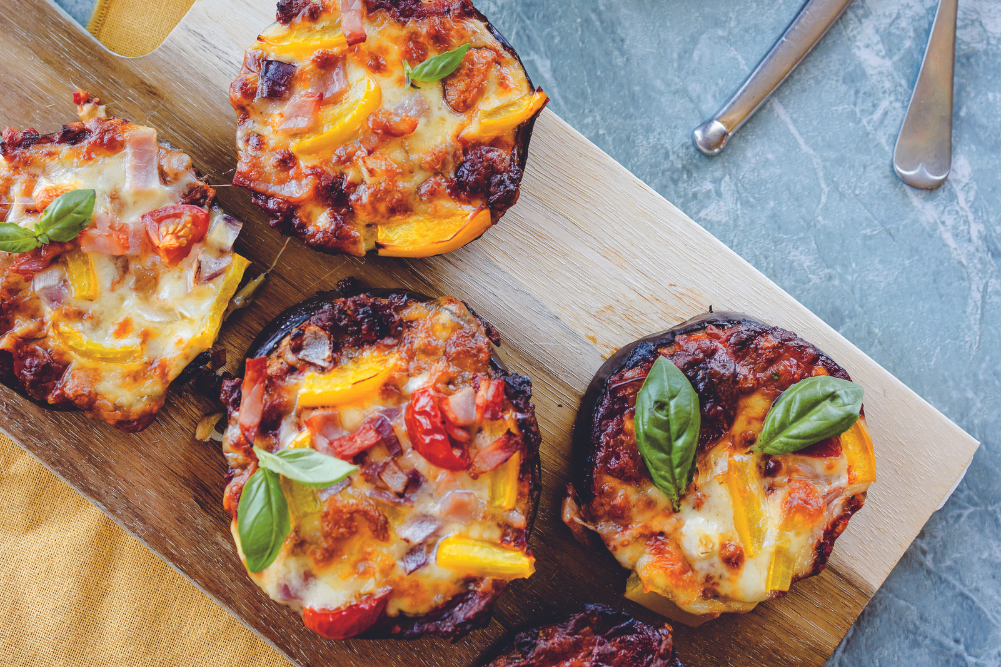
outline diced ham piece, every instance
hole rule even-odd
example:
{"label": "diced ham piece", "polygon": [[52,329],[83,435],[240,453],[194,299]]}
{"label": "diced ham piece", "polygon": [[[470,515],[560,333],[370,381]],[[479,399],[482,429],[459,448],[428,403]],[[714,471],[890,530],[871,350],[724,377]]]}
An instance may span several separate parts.
{"label": "diced ham piece", "polygon": [[320,95],[321,105],[338,103],[349,88],[343,58],[339,58],[336,63],[323,69],[321,73],[313,78],[310,88],[310,92]]}
{"label": "diced ham piece", "polygon": [[475,401],[476,405],[477,422],[500,419],[503,410],[504,388],[505,384],[503,380],[481,378]]}
{"label": "diced ham piece", "polygon": [[444,418],[456,426],[463,427],[468,426],[474,423],[476,416],[476,392],[470,387],[466,387],[440,402],[441,408]]}
{"label": "diced ham piece", "polygon": [[25,253],[20,253],[10,266],[10,271],[29,277],[47,268],[59,255],[72,249],[73,243],[53,242]]}
{"label": "diced ham piece", "polygon": [[126,188],[134,192],[148,191],[160,186],[158,163],[158,147],[156,131],[151,128],[136,128],[130,130],[125,136],[126,160]]}
{"label": "diced ham piece", "polygon": [[80,233],[77,239],[82,251],[117,256],[130,255],[131,247],[130,235],[127,230],[103,230],[95,228],[87,228]]}
{"label": "diced ham piece", "polygon": [[292,96],[287,103],[282,114],[282,121],[276,130],[281,134],[289,135],[306,132],[313,128],[317,122],[321,96],[320,93],[301,91]]}
{"label": "diced ham piece", "polygon": [[368,39],[363,24],[364,0],[340,0],[341,16],[341,27],[349,46],[364,42]]}
{"label": "diced ham piece", "polygon": [[329,336],[321,329],[314,325],[306,325],[303,329],[303,335],[300,349],[296,356],[303,361],[325,368],[330,368],[332,364],[332,345]]}
{"label": "diced ham piece", "polygon": [[253,444],[255,440],[263,412],[267,377],[267,357],[260,357],[247,360],[245,374],[242,382],[238,424],[241,432],[248,443]]}
{"label": "diced ham piece", "polygon": [[475,456],[472,462],[471,473],[476,474],[482,474],[494,470],[513,456],[521,448],[521,439],[512,432],[508,431],[479,451]]}
{"label": "diced ham piece", "polygon": [[400,448],[399,442],[388,420],[382,415],[373,416],[354,432],[343,435],[343,431],[336,424],[336,411],[317,411],[305,423],[315,437],[318,451],[350,462],[354,457],[383,441],[388,449],[393,450],[392,441],[395,441],[395,447]]}
{"label": "diced ham piece", "polygon": [[474,492],[466,490],[453,490],[445,494],[438,504],[438,516],[453,518],[461,522],[481,519],[483,515],[483,503]]}

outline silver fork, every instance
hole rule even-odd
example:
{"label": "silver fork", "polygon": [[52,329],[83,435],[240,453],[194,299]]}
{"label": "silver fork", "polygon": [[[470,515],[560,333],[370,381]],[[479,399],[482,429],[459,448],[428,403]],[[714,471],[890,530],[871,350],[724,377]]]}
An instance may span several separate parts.
{"label": "silver fork", "polygon": [[940,0],[928,45],[907,112],[894,150],[893,163],[896,174],[904,183],[913,187],[931,190],[939,187],[946,181],[951,169],[954,71],[958,0]]}

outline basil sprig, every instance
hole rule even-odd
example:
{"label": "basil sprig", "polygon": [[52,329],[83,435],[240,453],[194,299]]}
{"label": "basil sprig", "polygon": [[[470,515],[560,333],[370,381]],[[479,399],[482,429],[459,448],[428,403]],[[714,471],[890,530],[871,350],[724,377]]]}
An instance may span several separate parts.
{"label": "basil sprig", "polygon": [[769,454],[780,455],[797,451],[826,438],[837,436],[851,428],[859,418],[864,394],[862,387],[851,382],[829,376],[817,376],[804,379],[783,392],[772,406],[765,419],[761,433],[753,449]]}
{"label": "basil sprig", "polygon": [[636,398],[634,423],[637,447],[656,487],[670,499],[675,509],[679,508],[679,501],[694,476],[694,462],[701,425],[701,416],[698,395],[685,375],[667,358],[660,355],[653,365]]}
{"label": "basil sprig", "polygon": [[32,231],[14,223],[0,222],[0,252],[21,253],[30,251],[52,242],[67,242],[75,239],[91,221],[97,193],[92,189],[69,191],[59,196],[46,207]]}
{"label": "basil sprig", "polygon": [[274,562],[291,530],[291,520],[287,502],[282,489],[279,475],[312,487],[327,487],[339,481],[357,470],[357,466],[309,449],[288,449],[272,454],[255,446],[254,450],[258,458],[259,468],[250,476],[243,489],[238,508],[238,533],[248,569],[252,572],[260,572]]}
{"label": "basil sprig", "polygon": [[471,44],[467,43],[453,50],[431,57],[412,68],[407,61],[404,61],[404,70],[406,78],[405,86],[409,88],[414,81],[421,82],[435,82],[447,76],[456,70],[462,61]]}
{"label": "basil sprig", "polygon": [[286,449],[273,454],[255,446],[254,450],[258,458],[259,465],[305,485],[317,488],[327,487],[356,471],[358,467],[335,457],[329,456],[312,449]]}

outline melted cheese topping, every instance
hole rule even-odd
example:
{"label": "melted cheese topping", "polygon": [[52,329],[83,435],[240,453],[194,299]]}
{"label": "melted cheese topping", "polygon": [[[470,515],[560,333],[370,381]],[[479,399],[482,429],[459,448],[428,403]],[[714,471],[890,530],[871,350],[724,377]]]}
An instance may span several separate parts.
{"label": "melted cheese topping", "polygon": [[[694,481],[675,512],[669,499],[650,482],[638,487],[602,474],[599,483],[611,485],[608,496],[618,496],[616,503],[631,508],[628,523],[609,514],[594,527],[621,565],[635,572],[626,596],[663,613],[663,608],[643,594],[655,593],[668,599],[684,612],[701,615],[750,610],[756,603],[784,593],[793,580],[813,574],[817,547],[829,526],[841,515],[850,497],[867,490],[870,482],[850,473],[848,447],[835,456],[769,455],[752,452],[734,445],[759,434],[773,398],[761,391],[741,397],[732,429],[698,457]],[[627,417],[627,432],[632,432],[632,415]],[[863,418],[857,428],[865,429]]]}
{"label": "melted cheese topping", "polygon": [[[282,174],[262,163],[246,170],[258,172],[242,181],[243,167],[238,172],[238,182],[267,195],[283,197],[296,204],[296,217],[304,227],[334,231],[341,223],[326,201],[314,195],[303,174],[322,172],[344,179],[359,244],[343,251],[362,254],[379,246],[384,254],[400,254],[385,246],[401,235],[387,230],[408,222],[420,228],[407,236],[420,257],[445,251],[437,245],[456,237],[464,225],[469,233],[461,238],[468,243],[492,224],[488,215],[474,216],[487,201],[451,196],[448,186],[466,147],[485,143],[509,150],[515,145],[518,122],[493,135],[472,139],[460,136],[486,110],[497,109],[534,93],[522,66],[496,39],[485,22],[475,19],[441,18],[397,22],[386,10],[365,17],[366,42],[350,47],[328,45],[328,49],[288,48],[309,43],[318,35],[339,36],[340,11],[327,6],[316,20],[296,19],[288,26],[277,23],[267,28],[248,52],[248,63],[273,60],[296,67],[286,94],[276,99],[256,97],[249,104],[233,101],[242,114],[237,136],[242,161],[256,151],[283,156]],[[452,97],[459,110],[449,104],[445,82],[428,82],[406,87],[404,60],[415,66],[424,59],[413,55],[412,44],[446,40],[449,46],[435,47],[425,57],[471,43],[462,68],[451,77],[464,76],[469,85],[456,87]],[[323,89],[323,73],[342,66],[346,82],[340,103],[322,102],[318,112],[301,113],[300,96]],[[301,150],[301,142],[311,141],[336,126],[343,128],[337,139],[320,150]],[[282,128],[289,118],[298,116],[311,118],[311,129],[302,132]],[[248,71],[245,64],[242,85],[259,87],[263,74]],[[367,86],[370,92],[361,105],[355,92]],[[388,132],[376,127],[380,119],[396,127]],[[526,121],[542,110],[540,106],[521,120]],[[417,120],[415,129],[407,126],[407,120]],[[360,111],[344,121],[353,108]],[[539,104],[544,104],[545,95],[540,92]],[[424,221],[437,221],[437,228]]]}
{"label": "melted cheese topping", "polygon": [[[30,229],[40,217],[39,209],[58,194],[76,189],[95,189],[96,198],[92,222],[72,249],[32,276],[5,271],[3,289],[16,296],[16,311],[10,313],[9,327],[0,338],[0,349],[14,350],[21,340],[43,345],[56,362],[67,366],[59,383],[64,394],[93,416],[115,423],[146,419],[161,406],[168,385],[194,357],[213,346],[225,308],[238,285],[247,261],[231,252],[234,233],[226,227],[234,222],[217,209],[209,210],[209,231],[176,266],[168,266],[147,241],[143,215],[162,207],[180,203],[193,188],[204,188],[186,155],[157,144],[153,129],[105,117],[102,109],[88,103],[86,111],[92,131],[115,124],[125,142],[114,151],[95,151],[89,143],[39,145],[31,149],[38,152],[29,164],[12,165],[0,159],[0,184],[18,202],[7,210],[6,220]],[[106,252],[83,241],[90,231],[118,229],[117,239],[129,247],[122,252]],[[135,152],[133,138],[143,135],[147,150],[144,156]],[[0,252],[8,267],[17,258]]]}
{"label": "melted cheese topping", "polygon": [[[481,349],[490,349],[480,325],[460,301],[446,297],[430,304],[410,303],[401,314],[409,329],[396,349],[379,344],[349,351],[337,364],[326,368],[305,361],[301,357],[317,358],[316,353],[295,355],[290,350],[288,337],[270,357],[295,366],[279,390],[288,407],[274,436],[258,436],[256,445],[272,450],[309,446],[329,454],[306,425],[306,420],[320,412],[328,416],[327,429],[343,436],[358,432],[371,418],[385,417],[404,450],[394,456],[382,440],[359,457],[364,469],[328,489],[317,489],[282,479],[293,528],[276,560],[261,572],[249,574],[272,598],[295,609],[338,610],[376,593],[391,590],[386,615],[423,616],[469,589],[471,579],[488,577],[473,558],[463,570],[440,566],[436,551],[445,539],[468,538],[512,552],[528,566],[527,577],[533,560],[527,548],[513,547],[504,540],[506,534],[524,532],[531,511],[529,477],[520,473],[525,448],[490,472],[450,471],[431,464],[415,449],[405,419],[411,396],[420,389],[435,388],[445,402],[448,397],[490,380],[488,364],[471,351],[454,352],[472,340]],[[364,395],[348,395],[349,402],[302,400],[305,378],[344,378],[343,370],[374,356],[385,360],[376,386],[367,388]],[[514,408],[506,399],[498,418],[478,420],[465,428],[472,438],[466,448],[472,459],[505,434],[522,437]],[[423,480],[415,490],[408,486],[405,493],[392,493],[373,471],[387,463]],[[249,463],[237,444],[241,439],[238,414],[231,418],[223,444],[232,465],[240,468]],[[426,552],[428,561],[409,573],[407,553]],[[444,344],[453,346],[450,359],[441,355]],[[237,521],[230,527],[240,549]],[[375,527],[384,519],[387,531],[382,536]],[[319,329],[310,326],[309,336],[320,336]]]}

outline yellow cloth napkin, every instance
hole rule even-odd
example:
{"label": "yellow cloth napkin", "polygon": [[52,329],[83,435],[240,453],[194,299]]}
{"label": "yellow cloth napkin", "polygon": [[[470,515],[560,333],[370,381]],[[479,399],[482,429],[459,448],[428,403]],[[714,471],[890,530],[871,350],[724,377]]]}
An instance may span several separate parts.
{"label": "yellow cloth napkin", "polygon": [[[0,434],[0,503],[4,517],[0,525],[0,650],[4,665],[88,667],[160,667],[289,667],[287,661],[10,440]],[[158,46],[191,6],[194,0],[99,0],[88,29],[111,50],[126,56],[144,55]]]}

